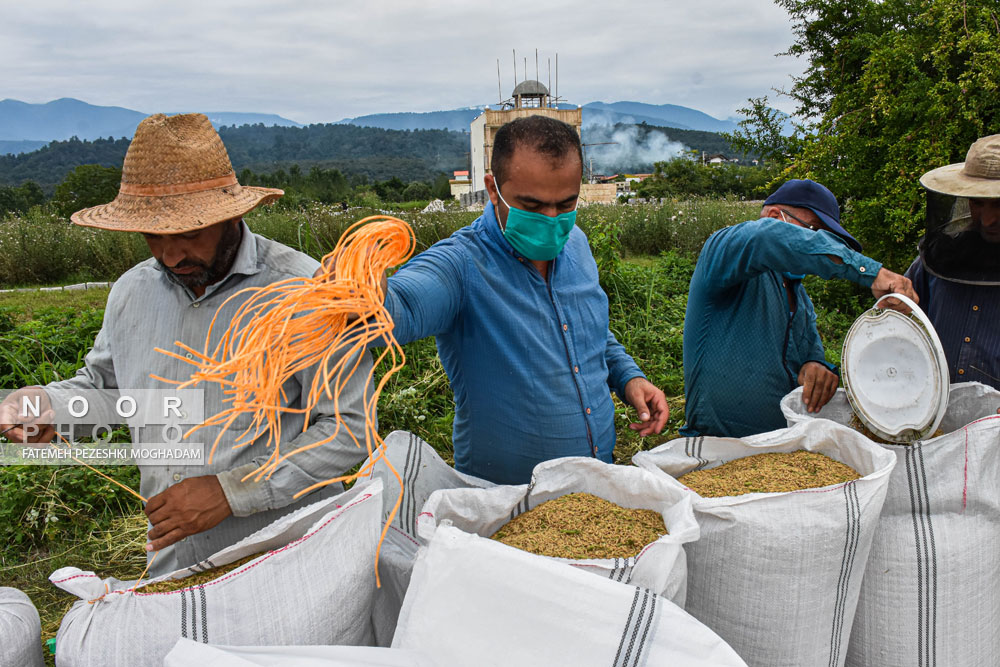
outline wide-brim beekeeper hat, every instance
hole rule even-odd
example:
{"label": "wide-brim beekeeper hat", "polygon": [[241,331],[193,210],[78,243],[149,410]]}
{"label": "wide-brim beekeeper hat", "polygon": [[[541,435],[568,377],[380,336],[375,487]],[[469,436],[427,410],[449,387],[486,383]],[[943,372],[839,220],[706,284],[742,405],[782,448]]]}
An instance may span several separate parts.
{"label": "wide-brim beekeeper hat", "polygon": [[111,230],[166,234],[189,232],[243,215],[262,204],[273,202],[284,194],[280,189],[243,186],[239,184],[223,142],[207,117],[201,113],[170,116],[156,114],[145,119],[139,124],[125,156],[119,193],[111,203],[76,211],[70,218],[75,224]]}
{"label": "wide-brim beekeeper hat", "polygon": [[965,162],[948,165],[927,172],[920,179],[920,183],[929,190],[958,197],[975,198],[1000,198],[1000,135],[992,135],[978,139],[969,149]]}

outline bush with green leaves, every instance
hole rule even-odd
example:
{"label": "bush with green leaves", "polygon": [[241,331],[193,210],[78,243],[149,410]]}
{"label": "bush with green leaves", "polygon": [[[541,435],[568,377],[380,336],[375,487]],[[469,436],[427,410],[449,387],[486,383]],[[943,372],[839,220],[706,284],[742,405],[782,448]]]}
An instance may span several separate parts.
{"label": "bush with green leaves", "polygon": [[795,40],[787,53],[807,60],[809,66],[788,92],[799,104],[797,116],[807,122],[807,133],[788,173],[821,181],[842,200],[852,230],[870,253],[896,270],[905,269],[916,253],[915,243],[924,228],[925,195],[918,178],[930,169],[962,161],[969,146],[979,137],[1000,131],[1000,9],[995,2],[913,2],[909,0],[776,0],[791,15]]}

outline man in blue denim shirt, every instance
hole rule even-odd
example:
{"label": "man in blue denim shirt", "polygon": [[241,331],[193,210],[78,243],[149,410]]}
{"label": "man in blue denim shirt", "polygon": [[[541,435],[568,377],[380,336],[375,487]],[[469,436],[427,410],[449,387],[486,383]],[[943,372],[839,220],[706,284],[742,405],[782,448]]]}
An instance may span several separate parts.
{"label": "man in blue denim shirt", "polygon": [[[810,180],[790,180],[766,199],[760,218],[720,230],[710,237],[702,249],[690,286],[684,333],[684,363],[687,423],[680,434],[739,437],[786,427],[779,405],[782,397],[797,386],[804,386],[803,398],[810,412],[817,412],[832,397],[839,380],[834,368],[826,363],[813,306],[800,281],[807,274],[844,278],[870,288],[876,297],[896,291],[917,301],[909,280],[861,254],[861,246],[840,224],[839,207],[833,194],[825,187]],[[887,300],[885,307],[901,306],[896,300]]]}
{"label": "man in blue denim shirt", "polygon": [[534,465],[551,458],[586,455],[611,463],[616,438],[611,390],[637,410],[640,421],[631,426],[643,436],[663,430],[669,412],[663,392],[651,384],[609,330],[608,300],[598,283],[598,272],[584,233],[573,224],[582,175],[581,144],[574,128],[545,116],[532,116],[506,124],[497,133],[486,184],[490,200],[480,218],[412,259],[388,280],[385,303],[395,323],[394,335],[401,344],[433,335],[455,397],[453,436],[455,469],[498,483],[519,484],[528,482]]}

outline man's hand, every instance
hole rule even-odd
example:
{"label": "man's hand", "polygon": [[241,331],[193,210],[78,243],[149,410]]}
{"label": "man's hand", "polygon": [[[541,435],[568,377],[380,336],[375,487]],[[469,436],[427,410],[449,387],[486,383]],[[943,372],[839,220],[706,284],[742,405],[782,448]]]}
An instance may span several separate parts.
{"label": "man's hand", "polygon": [[[911,281],[903,275],[894,273],[881,267],[871,287],[872,294],[878,299],[887,294],[898,293],[910,298],[915,303],[919,303],[919,298],[913,288]],[[880,307],[896,310],[905,314],[910,314],[910,309],[897,299],[891,298],[883,301]]]}
{"label": "man's hand", "polygon": [[645,378],[637,377],[631,380],[625,385],[624,392],[626,402],[635,408],[638,414],[640,423],[630,423],[630,428],[638,432],[641,437],[662,432],[669,416],[669,408],[664,393]]}
{"label": "man's hand", "polygon": [[161,493],[149,499],[144,510],[153,527],[148,534],[149,542],[146,546],[146,551],[158,551],[188,536],[211,529],[233,513],[216,475],[189,478],[171,486]]}
{"label": "man's hand", "polygon": [[[0,405],[0,433],[10,441],[26,444],[46,444],[51,442],[56,434],[52,422],[55,416],[47,394],[43,388],[38,386],[22,387],[8,395]],[[39,416],[35,417],[32,412],[23,410],[25,398],[30,405],[38,405]]]}
{"label": "man's hand", "polygon": [[809,413],[819,412],[833,396],[838,386],[839,380],[838,376],[821,363],[812,361],[804,363],[798,374],[798,384],[803,387],[803,402],[806,406]]}

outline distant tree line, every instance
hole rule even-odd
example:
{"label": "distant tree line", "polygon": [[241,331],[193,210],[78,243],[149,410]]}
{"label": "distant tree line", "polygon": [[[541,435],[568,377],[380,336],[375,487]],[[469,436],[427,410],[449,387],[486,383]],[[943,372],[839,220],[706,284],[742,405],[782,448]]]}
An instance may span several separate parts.
{"label": "distant tree line", "polygon": [[[312,201],[330,204],[359,205],[378,207],[382,205],[451,198],[448,174],[440,173],[432,180],[406,182],[395,176],[381,181],[371,180],[363,174],[348,176],[336,169],[325,169],[314,166],[307,172],[294,163],[290,168],[259,174],[245,168],[237,175],[242,184],[279,188],[286,192],[276,205],[282,207],[296,207]],[[0,186],[0,218],[11,213],[25,214],[34,206],[44,206],[67,219],[74,212],[84,208],[110,202],[118,193],[122,172],[121,168],[96,165],[81,165],[72,170],[56,188],[52,197],[48,198],[40,186],[31,181],[18,186]]]}
{"label": "distant tree line", "polygon": [[[330,124],[302,127],[270,127],[259,124],[237,127],[222,127],[219,131],[237,172],[245,168],[261,174],[290,169],[296,163],[303,169],[335,169],[348,176],[361,175],[376,182],[396,177],[406,183],[414,181],[432,181],[441,173],[466,168],[468,163],[468,134],[443,130],[422,130],[404,131]],[[30,180],[39,184],[46,193],[52,193],[74,168],[84,165],[121,168],[130,140],[109,138],[90,141],[74,139],[52,142],[39,150],[21,154],[0,156],[0,185],[18,186]]]}
{"label": "distant tree line", "polygon": [[777,167],[753,166],[726,163],[715,165],[702,164],[694,155],[656,163],[652,175],[638,184],[635,190],[638,196],[646,198],[664,198],[671,197],[729,195],[749,199],[764,199],[769,192],[771,182],[780,174]]}

